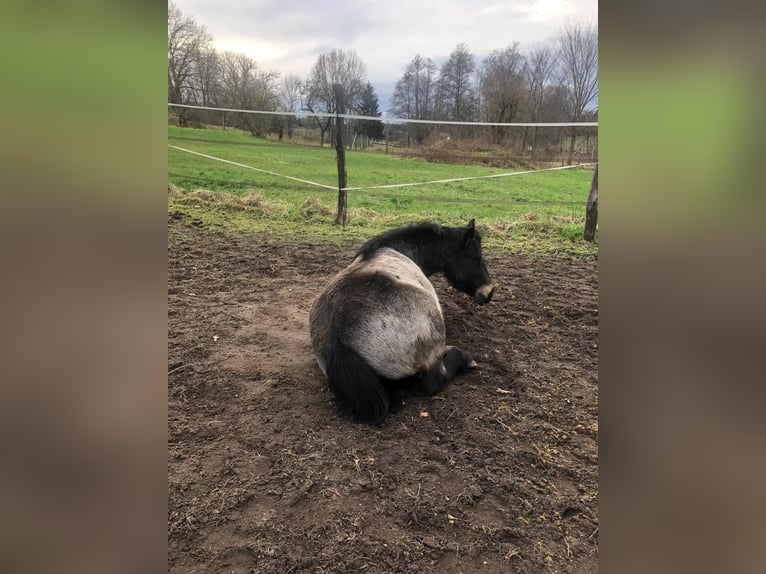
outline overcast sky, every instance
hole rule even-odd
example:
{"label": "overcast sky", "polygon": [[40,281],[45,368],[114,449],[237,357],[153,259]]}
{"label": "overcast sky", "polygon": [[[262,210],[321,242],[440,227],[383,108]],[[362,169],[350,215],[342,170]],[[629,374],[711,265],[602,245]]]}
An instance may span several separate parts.
{"label": "overcast sky", "polygon": [[405,67],[417,53],[441,64],[460,42],[465,43],[477,59],[477,65],[491,51],[519,41],[523,48],[550,38],[564,21],[575,18],[597,23],[598,0],[519,0],[497,1],[469,0],[354,0],[326,2],[318,0],[173,0],[183,12],[192,16],[210,32],[219,51],[243,52],[255,60],[261,69],[297,74],[302,78],[306,77],[319,54],[335,49],[354,50],[366,66],[368,78],[378,92],[382,111],[388,107],[388,98]]}

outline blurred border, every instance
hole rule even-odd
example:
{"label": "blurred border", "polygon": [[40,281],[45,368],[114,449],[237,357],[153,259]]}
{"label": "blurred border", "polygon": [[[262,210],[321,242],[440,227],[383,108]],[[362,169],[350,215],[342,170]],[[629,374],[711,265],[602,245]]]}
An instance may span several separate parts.
{"label": "blurred border", "polygon": [[166,84],[166,5],[151,3],[110,3],[70,0],[42,5],[14,2],[4,4],[0,34],[3,118],[0,142],[2,265],[2,389],[0,399],[0,426],[5,449],[0,477],[0,504],[3,508],[0,559],[6,572],[129,572],[166,570],[167,481],[166,476]]}
{"label": "blurred border", "polygon": [[763,70],[760,62],[762,7],[708,6],[690,3],[620,3],[600,6],[600,160],[600,352],[600,567],[605,572],[754,572],[766,569],[764,553],[766,497],[762,485],[766,469],[764,398],[760,360],[763,345],[765,264],[763,236],[764,196],[757,159],[763,124]]}

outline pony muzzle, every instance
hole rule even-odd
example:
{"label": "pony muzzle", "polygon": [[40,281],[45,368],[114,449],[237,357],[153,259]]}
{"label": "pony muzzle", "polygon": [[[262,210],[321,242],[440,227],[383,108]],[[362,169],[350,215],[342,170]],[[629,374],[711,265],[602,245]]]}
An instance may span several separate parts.
{"label": "pony muzzle", "polygon": [[492,298],[494,291],[494,285],[490,284],[486,284],[478,289],[477,290],[474,296],[474,299],[478,304],[483,305],[490,302]]}

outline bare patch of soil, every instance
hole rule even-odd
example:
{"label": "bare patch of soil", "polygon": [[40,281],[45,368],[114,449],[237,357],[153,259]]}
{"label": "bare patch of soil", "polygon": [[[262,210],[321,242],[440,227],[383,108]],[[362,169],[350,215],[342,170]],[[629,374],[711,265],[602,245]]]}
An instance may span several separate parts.
{"label": "bare patch of soil", "polygon": [[222,235],[184,222],[182,216],[169,224],[168,314],[169,572],[297,573],[406,572],[597,572],[598,547],[597,490],[598,486],[597,267],[595,260],[567,260],[488,253],[486,264],[499,286],[491,303],[481,308],[438,277],[432,278],[444,308],[448,344],[458,345],[471,353],[480,365],[433,398],[410,398],[402,410],[375,427],[356,424],[336,414],[333,398],[311,354],[307,320],[310,306],[326,282],[351,260],[355,246],[288,244],[271,235]]}

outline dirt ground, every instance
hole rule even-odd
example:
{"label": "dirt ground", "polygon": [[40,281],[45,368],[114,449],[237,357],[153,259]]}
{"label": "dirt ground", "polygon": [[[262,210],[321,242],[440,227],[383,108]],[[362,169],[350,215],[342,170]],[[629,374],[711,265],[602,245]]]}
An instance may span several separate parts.
{"label": "dirt ground", "polygon": [[168,392],[169,572],[348,573],[597,572],[598,554],[598,352],[597,262],[487,253],[487,267],[498,285],[493,301],[482,308],[438,277],[432,278],[444,310],[448,343],[464,348],[475,357],[480,367],[456,380],[438,397],[409,399],[403,409],[378,426],[359,425],[336,415],[333,398],[311,354],[307,320],[312,301],[331,277],[351,260],[355,246],[288,244],[271,234],[225,236],[204,228],[177,212],[169,218],[168,271]]}

